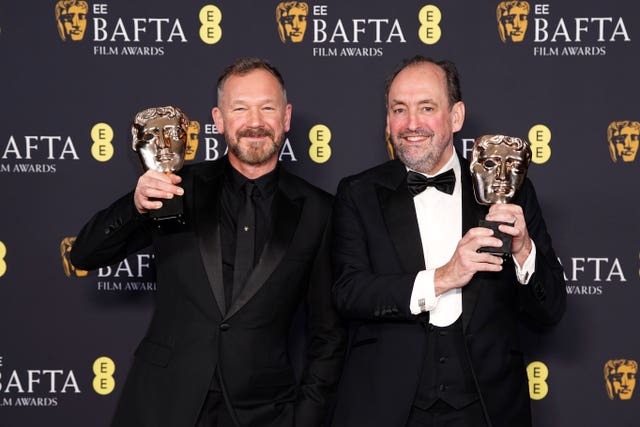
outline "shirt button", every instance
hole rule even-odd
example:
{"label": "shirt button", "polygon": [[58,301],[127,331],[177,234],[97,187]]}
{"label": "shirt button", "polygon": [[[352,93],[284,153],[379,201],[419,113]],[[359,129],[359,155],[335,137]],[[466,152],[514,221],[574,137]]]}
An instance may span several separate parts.
{"label": "shirt button", "polygon": [[222,331],[227,331],[230,327],[231,326],[227,323],[223,323],[219,325],[219,329]]}

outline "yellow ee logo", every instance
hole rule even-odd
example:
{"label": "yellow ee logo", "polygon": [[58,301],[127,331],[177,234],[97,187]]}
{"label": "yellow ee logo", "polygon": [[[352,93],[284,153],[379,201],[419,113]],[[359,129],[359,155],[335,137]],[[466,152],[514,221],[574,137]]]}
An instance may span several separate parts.
{"label": "yellow ee logo", "polygon": [[551,149],[549,146],[551,139],[551,132],[549,128],[542,124],[537,124],[530,129],[528,135],[529,142],[531,143],[532,157],[532,161],[537,164],[541,164],[547,162],[551,155]]}
{"label": "yellow ee logo", "polygon": [[529,364],[526,369],[528,378],[530,397],[533,400],[540,400],[546,397],[548,393],[548,385],[546,381],[548,377],[549,373],[547,366],[543,362],[535,361]]}
{"label": "yellow ee logo", "polygon": [[7,269],[7,265],[5,259],[4,259],[6,255],[7,252],[6,247],[2,241],[0,241],[0,277],[2,277],[5,273]]}
{"label": "yellow ee logo", "polygon": [[331,138],[331,132],[329,128],[321,123],[317,125],[313,126],[309,132],[309,139],[311,143],[309,150],[309,155],[312,160],[317,163],[325,163],[331,156],[331,148],[329,145]]}
{"label": "yellow ee logo", "polygon": [[110,160],[114,153],[114,148],[111,143],[114,135],[113,129],[106,123],[99,123],[94,125],[91,131],[91,138],[93,142],[91,149],[92,156],[98,161],[103,162]]}
{"label": "yellow ee logo", "polygon": [[95,360],[93,364],[93,372],[95,376],[93,380],[93,387],[95,392],[101,395],[106,395],[111,393],[115,387],[115,380],[113,376],[115,369],[115,363],[109,357],[103,356]]}
{"label": "yellow ee logo", "polygon": [[418,37],[424,44],[431,45],[437,43],[441,37],[442,32],[439,24],[442,17],[440,10],[434,5],[426,5],[420,9],[418,16],[419,21],[421,24],[418,31]]}
{"label": "yellow ee logo", "polygon": [[199,18],[201,25],[199,32],[200,37],[203,42],[207,44],[214,44],[220,41],[222,34],[222,27],[219,25],[222,19],[222,13],[218,7],[210,4],[203,7],[200,11]]}

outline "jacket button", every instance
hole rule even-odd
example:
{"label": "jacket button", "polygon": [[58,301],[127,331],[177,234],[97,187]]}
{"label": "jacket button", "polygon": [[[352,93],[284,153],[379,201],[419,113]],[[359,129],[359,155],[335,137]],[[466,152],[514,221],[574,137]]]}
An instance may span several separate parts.
{"label": "jacket button", "polygon": [[219,329],[222,331],[227,331],[230,327],[231,326],[227,323],[223,323],[219,325]]}

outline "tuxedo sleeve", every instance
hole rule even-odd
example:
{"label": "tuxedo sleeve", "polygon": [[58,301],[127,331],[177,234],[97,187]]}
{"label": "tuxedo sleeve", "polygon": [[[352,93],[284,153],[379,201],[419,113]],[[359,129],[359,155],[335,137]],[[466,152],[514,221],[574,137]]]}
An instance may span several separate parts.
{"label": "tuxedo sleeve", "polygon": [[518,286],[520,308],[526,321],[536,327],[544,329],[557,323],[561,318],[565,310],[566,302],[566,286],[562,268],[552,246],[552,240],[547,230],[533,185],[527,179],[519,194],[517,202],[521,205],[525,214],[529,235],[536,245],[535,271],[531,277],[527,286]]}
{"label": "tuxedo sleeve", "polygon": [[337,387],[340,378],[346,343],[346,329],[341,318],[336,310],[331,297],[331,270],[330,249],[331,225],[328,219],[311,272],[307,298],[307,315],[309,334],[309,340],[307,348],[307,361],[300,388],[300,397],[297,402],[295,414],[295,426],[320,426],[323,421]]}
{"label": "tuxedo sleeve", "polygon": [[[334,276],[333,293],[337,308],[342,315],[351,319],[374,320],[408,320],[416,317],[411,314],[409,306],[414,283],[418,271],[407,272],[400,266],[390,261],[383,266],[382,259],[372,259],[373,255],[384,258],[385,252],[392,252],[389,248],[382,248],[377,233],[387,233],[381,219],[374,218],[376,214],[358,198],[366,197],[352,180],[343,180],[338,186],[333,216],[334,225],[332,254]],[[386,254],[391,257],[391,253]]]}
{"label": "tuxedo sleeve", "polygon": [[133,193],[129,193],[116,201],[110,206],[94,215],[92,219],[83,227],[72,246],[70,257],[72,263],[76,268],[90,270],[116,263],[151,244],[151,235],[147,217],[138,213],[135,207],[133,199]]}

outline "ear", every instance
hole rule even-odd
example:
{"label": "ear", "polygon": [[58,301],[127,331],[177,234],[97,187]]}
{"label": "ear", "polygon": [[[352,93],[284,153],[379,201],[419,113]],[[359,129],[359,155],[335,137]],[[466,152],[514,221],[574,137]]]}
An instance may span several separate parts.
{"label": "ear", "polygon": [[453,105],[451,113],[452,117],[452,129],[454,133],[458,131],[462,128],[464,122],[465,114],[465,106],[462,101],[458,101]]}
{"label": "ear", "polygon": [[287,104],[285,108],[284,127],[284,131],[285,133],[289,131],[292,113],[292,104]]}
{"label": "ear", "polygon": [[214,107],[211,112],[213,120],[219,134],[224,134],[224,122],[222,114],[219,108],[218,107]]}

